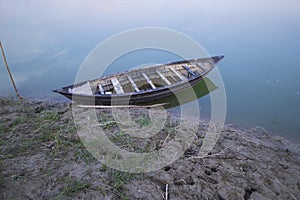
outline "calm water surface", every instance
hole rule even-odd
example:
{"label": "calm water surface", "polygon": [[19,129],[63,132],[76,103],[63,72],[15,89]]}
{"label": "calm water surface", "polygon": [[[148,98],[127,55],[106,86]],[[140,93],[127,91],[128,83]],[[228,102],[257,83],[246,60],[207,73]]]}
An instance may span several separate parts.
{"label": "calm water surface", "polygon": [[[227,98],[227,123],[232,123],[244,128],[252,128],[258,126],[263,127],[269,131],[284,137],[300,141],[300,108],[299,104],[300,100],[300,83],[298,78],[295,73],[300,73],[299,69],[292,69],[296,72],[289,71],[291,67],[285,69],[281,69],[285,61],[278,60],[272,63],[264,58],[260,58],[260,63],[256,60],[252,60],[252,65],[249,61],[252,59],[246,57],[244,62],[241,58],[235,58],[228,54],[217,67],[221,72],[225,86]],[[18,88],[23,95],[32,98],[57,101],[65,101],[67,100],[63,97],[50,91],[53,89],[73,83],[75,78],[78,67],[72,67],[58,71],[49,69],[46,73],[30,77],[27,81],[26,72],[19,72],[14,69],[13,73],[20,74],[24,73],[24,82],[17,81]],[[153,50],[145,50],[130,53],[121,57],[108,67],[105,74],[121,71],[128,69],[132,66],[138,66],[150,63],[162,63],[181,59],[180,57],[163,51]],[[201,117],[206,118],[210,118],[210,94],[198,99],[201,109]],[[6,90],[2,89],[2,94],[12,94],[12,90]],[[266,64],[273,67],[265,67]],[[34,66],[32,70],[38,68]]]}

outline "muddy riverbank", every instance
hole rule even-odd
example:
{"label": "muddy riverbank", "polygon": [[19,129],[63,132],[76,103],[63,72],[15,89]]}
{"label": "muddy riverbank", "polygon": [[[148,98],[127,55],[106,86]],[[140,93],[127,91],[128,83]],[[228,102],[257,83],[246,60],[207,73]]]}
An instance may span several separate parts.
{"label": "muddy riverbank", "polygon": [[[101,163],[88,152],[78,136],[74,123],[71,106],[66,103],[32,102],[21,104],[13,99],[5,98],[0,98],[0,147],[1,151],[0,160],[0,199],[166,199],[166,187],[168,199],[300,199],[300,146],[277,136],[271,135],[261,128],[255,128],[247,130],[240,130],[229,125],[225,126],[216,145],[206,157],[198,157],[197,154],[203,142],[203,137],[209,125],[205,122],[200,123],[194,142],[180,159],[160,170],[148,173],[133,174],[112,169]],[[139,148],[140,142],[130,140],[125,136],[113,132],[109,136],[113,141],[128,150],[145,151],[145,148]],[[156,149],[170,137],[169,131],[165,131],[147,145],[148,150]],[[109,122],[110,112],[100,111],[102,117]],[[136,121],[143,126],[147,126],[147,118],[140,118]],[[101,124],[109,130],[115,130],[113,123]]]}

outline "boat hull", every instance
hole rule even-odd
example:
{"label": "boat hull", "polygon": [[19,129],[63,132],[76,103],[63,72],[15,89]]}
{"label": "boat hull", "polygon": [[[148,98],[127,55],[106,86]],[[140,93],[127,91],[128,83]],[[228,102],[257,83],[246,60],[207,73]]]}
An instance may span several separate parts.
{"label": "boat hull", "polygon": [[[80,104],[93,105],[148,105],[153,104],[153,102],[161,100],[167,97],[171,96],[189,89],[201,81],[217,64],[224,56],[214,56],[216,57],[203,58],[173,62],[163,65],[158,65],[142,69],[136,69],[92,80],[64,87],[58,90],[54,90],[54,91]],[[128,92],[129,84],[132,91]],[[148,88],[143,88],[146,82]],[[143,85],[140,81],[144,81]],[[161,81],[162,85],[159,83]]]}
{"label": "boat hull", "polygon": [[74,101],[77,103],[89,105],[128,105],[151,104],[151,102],[163,99],[164,98],[174,95],[177,93],[184,91],[192,87],[202,80],[204,78],[201,76],[184,83],[171,87],[162,88],[160,89],[149,92],[135,94],[119,95],[106,96],[88,95],[83,95],[73,94],[65,92],[57,92]]}

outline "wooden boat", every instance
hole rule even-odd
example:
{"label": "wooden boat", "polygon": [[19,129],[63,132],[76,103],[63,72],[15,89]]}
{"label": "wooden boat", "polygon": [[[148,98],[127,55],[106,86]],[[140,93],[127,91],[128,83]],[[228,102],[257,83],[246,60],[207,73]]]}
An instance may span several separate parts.
{"label": "wooden boat", "polygon": [[190,88],[203,79],[205,75],[209,73],[220,61],[225,56],[216,56],[212,57],[178,61],[165,64],[161,64],[148,67],[140,68],[118,73],[79,83],[54,90],[52,91],[59,93],[72,100],[78,103],[93,105],[127,105],[150,104],[155,101],[176,94],[177,92],[181,92]]}

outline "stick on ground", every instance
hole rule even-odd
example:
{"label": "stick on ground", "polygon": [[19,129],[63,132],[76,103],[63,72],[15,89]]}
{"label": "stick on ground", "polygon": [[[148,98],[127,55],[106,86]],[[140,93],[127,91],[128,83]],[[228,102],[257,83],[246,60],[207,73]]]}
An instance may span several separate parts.
{"label": "stick on ground", "polygon": [[10,70],[6,59],[3,47],[1,42],[0,40],[0,45],[2,53],[3,59],[5,64],[10,78],[12,83],[17,96],[22,103],[22,98],[19,93],[16,86],[14,81]]}

